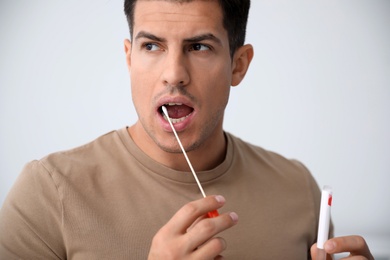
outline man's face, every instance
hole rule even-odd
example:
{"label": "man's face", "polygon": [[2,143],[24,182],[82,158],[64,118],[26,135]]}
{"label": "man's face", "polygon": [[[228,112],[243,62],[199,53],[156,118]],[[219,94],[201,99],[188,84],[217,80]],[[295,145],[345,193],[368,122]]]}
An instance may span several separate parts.
{"label": "man's face", "polygon": [[198,148],[222,133],[222,126],[224,111],[228,101],[232,76],[232,63],[229,51],[228,35],[222,24],[222,11],[217,1],[194,1],[187,3],[177,3],[166,1],[141,1],[137,2],[134,15],[133,37],[131,46],[127,51],[133,101],[139,118],[138,126],[163,150],[171,152],[180,152],[179,146],[174,138],[169,124],[163,116],[161,106],[165,105],[184,146],[187,151]]}

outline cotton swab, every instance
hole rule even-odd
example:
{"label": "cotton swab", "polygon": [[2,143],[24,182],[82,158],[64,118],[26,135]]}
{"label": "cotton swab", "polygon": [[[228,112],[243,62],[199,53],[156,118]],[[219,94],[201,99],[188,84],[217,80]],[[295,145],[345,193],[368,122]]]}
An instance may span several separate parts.
{"label": "cotton swab", "polygon": [[[196,174],[189,159],[185,150],[181,142],[173,125],[170,118],[167,110],[165,106],[162,106],[162,110],[166,117],[171,127],[176,138],[188,164],[192,173],[201,192],[204,198],[206,197],[206,195]],[[219,216],[219,214],[217,210],[215,210],[207,213],[208,217],[210,217],[210,218]]]}

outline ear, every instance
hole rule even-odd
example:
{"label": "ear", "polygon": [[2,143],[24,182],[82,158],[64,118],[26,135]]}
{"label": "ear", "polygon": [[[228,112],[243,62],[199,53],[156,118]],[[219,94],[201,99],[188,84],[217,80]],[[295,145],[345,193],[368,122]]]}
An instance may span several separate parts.
{"label": "ear", "polygon": [[124,49],[126,57],[126,62],[129,70],[131,66],[131,43],[129,39],[125,39],[124,44]]}
{"label": "ear", "polygon": [[253,45],[247,44],[237,49],[233,57],[232,68],[232,79],[231,84],[232,86],[236,86],[242,81],[245,76],[248,69],[251,61],[254,55],[254,50],[252,46]]}

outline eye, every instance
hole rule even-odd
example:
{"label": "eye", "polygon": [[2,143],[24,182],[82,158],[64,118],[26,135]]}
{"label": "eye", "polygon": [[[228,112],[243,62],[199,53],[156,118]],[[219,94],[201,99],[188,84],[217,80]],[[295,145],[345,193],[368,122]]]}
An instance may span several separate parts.
{"label": "eye", "polygon": [[207,45],[199,43],[195,43],[197,44],[192,44],[190,47],[189,51],[206,51],[212,49]]}
{"label": "eye", "polygon": [[160,48],[157,44],[153,43],[146,43],[142,46],[148,51],[156,51],[160,50]]}

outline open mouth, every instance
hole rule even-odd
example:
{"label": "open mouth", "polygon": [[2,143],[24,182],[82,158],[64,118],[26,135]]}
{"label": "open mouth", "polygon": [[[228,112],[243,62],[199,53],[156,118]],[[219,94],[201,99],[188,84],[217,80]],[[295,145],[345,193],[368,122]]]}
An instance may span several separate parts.
{"label": "open mouth", "polygon": [[[191,115],[194,110],[193,108],[181,103],[168,103],[163,105],[167,108],[167,110],[172,123],[174,124],[177,123],[184,121],[185,119]],[[162,106],[161,108],[160,106],[159,111],[162,115],[166,121],[168,121],[162,110]]]}

